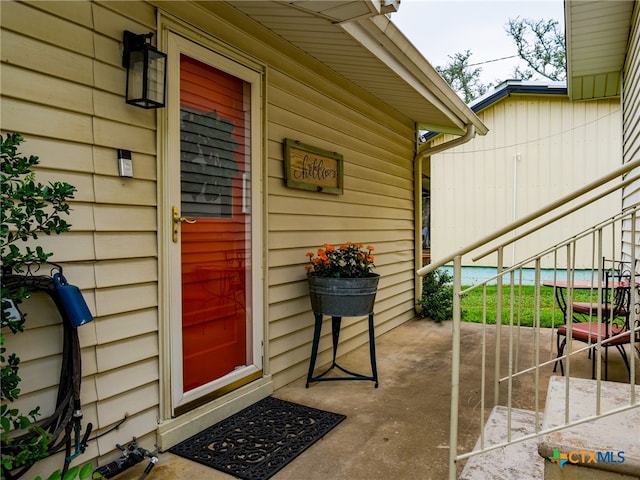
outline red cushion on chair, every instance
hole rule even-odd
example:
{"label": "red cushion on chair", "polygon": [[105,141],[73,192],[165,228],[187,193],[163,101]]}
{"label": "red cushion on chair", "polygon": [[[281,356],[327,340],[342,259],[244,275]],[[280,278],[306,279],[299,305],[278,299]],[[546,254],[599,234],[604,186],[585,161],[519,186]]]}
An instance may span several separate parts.
{"label": "red cushion on chair", "polygon": [[[591,316],[597,316],[598,310],[598,304],[586,302],[572,302],[572,312]],[[601,307],[603,317],[609,317],[611,314],[611,306],[609,305],[602,304]],[[617,316],[626,316],[626,310],[623,308],[619,308],[617,312]]]}
{"label": "red cushion on chair", "polygon": [[[596,322],[585,322],[581,323],[572,323],[572,337],[580,340],[587,341],[589,340],[590,335],[597,339],[597,334],[598,330]],[[563,326],[558,327],[557,334],[566,336],[568,329],[566,325],[561,325]],[[601,324],[601,332],[603,339],[606,335],[606,324]]]}
{"label": "red cushion on chair", "polygon": [[[597,322],[585,322],[581,323],[572,323],[572,338],[586,342],[596,343],[598,339],[598,326]],[[626,330],[626,334],[607,343],[611,345],[629,343],[630,332]],[[622,332],[622,328],[615,325],[612,325],[609,331],[609,336],[617,335]],[[603,322],[600,326],[601,338],[604,339],[607,337],[607,324]],[[567,336],[567,325],[563,325],[557,328],[557,334]]]}

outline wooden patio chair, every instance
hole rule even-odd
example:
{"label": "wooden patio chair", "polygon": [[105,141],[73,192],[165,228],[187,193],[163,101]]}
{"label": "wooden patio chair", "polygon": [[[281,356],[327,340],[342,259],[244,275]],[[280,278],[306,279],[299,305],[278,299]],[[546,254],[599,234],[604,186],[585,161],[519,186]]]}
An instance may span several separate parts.
{"label": "wooden patio chair", "polygon": [[[611,262],[612,266],[604,269],[603,295],[605,303],[572,302],[573,321],[571,331],[572,340],[576,340],[591,345],[589,352],[592,362],[592,376],[595,380],[598,339],[600,335],[602,349],[604,349],[605,379],[608,379],[608,354],[609,348],[615,347],[620,354],[630,375],[631,371],[629,360],[625,347],[631,343],[635,335],[636,342],[640,340],[640,334],[634,314],[633,331],[630,327],[631,309],[630,303],[632,286],[630,273],[621,262]],[[564,375],[563,363],[561,358],[566,346],[569,327],[565,324],[557,329],[557,359],[554,369],[554,373],[559,363],[562,375]],[[596,321],[600,313],[602,322]],[[611,261],[603,260],[603,265]]]}

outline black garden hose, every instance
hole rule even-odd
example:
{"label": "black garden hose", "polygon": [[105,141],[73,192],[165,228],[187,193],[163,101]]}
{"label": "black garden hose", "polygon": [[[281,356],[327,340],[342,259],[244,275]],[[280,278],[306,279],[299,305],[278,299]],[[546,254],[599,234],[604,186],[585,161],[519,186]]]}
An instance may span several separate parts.
{"label": "black garden hose", "polygon": [[[44,292],[50,297],[56,306],[63,320],[63,342],[62,361],[55,409],[51,416],[34,423],[52,436],[48,451],[49,456],[58,452],[65,448],[67,452],[63,469],[63,476],[69,467],[71,446],[73,440],[74,426],[79,427],[79,423],[82,417],[80,410],[81,358],[78,334],[77,330],[66,317],[53,281],[52,277],[44,275],[33,275],[28,271],[27,275],[5,274],[2,279],[4,287],[8,288],[10,292],[15,292],[21,287],[26,288],[28,292]],[[19,452],[24,444],[40,435],[36,432],[31,431],[11,438],[9,442],[2,442],[1,448],[5,452]],[[36,460],[10,471],[2,467],[2,477],[8,480],[16,480],[26,473],[36,462]],[[91,428],[89,424],[88,430],[83,439],[85,443]],[[84,450],[83,444],[80,449]]]}

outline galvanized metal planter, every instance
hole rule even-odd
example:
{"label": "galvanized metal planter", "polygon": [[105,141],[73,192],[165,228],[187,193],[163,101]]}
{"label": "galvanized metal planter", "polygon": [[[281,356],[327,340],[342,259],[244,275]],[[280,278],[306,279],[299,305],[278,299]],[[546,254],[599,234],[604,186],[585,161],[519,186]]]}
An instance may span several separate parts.
{"label": "galvanized metal planter", "polygon": [[309,288],[312,310],[316,313],[334,316],[355,316],[366,315],[373,312],[374,303],[380,274],[370,273],[368,277],[358,278],[317,277],[312,274],[308,275]]}

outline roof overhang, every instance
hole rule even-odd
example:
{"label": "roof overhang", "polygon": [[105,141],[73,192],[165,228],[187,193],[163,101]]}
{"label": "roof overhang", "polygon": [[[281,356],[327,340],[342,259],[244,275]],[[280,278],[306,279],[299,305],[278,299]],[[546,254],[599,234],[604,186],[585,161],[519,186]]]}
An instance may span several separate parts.
{"label": "roof overhang", "polygon": [[506,80],[495,87],[480,97],[469,103],[470,108],[477,113],[501,100],[503,98],[513,95],[567,95],[566,83],[562,81],[542,81],[520,80]]}
{"label": "roof overhang", "polygon": [[614,97],[621,95],[622,76],[633,10],[635,2],[624,0],[585,1],[565,0],[566,45],[567,51],[567,83],[570,100],[584,100]]}
{"label": "roof overhang", "polygon": [[[519,80],[506,80],[490,90],[480,97],[467,104],[474,113],[479,113],[483,110],[499,102],[503,99],[514,95],[559,96],[567,96],[566,82],[556,81],[541,81]],[[429,131],[424,134],[421,139],[424,144],[442,135],[440,132]],[[432,149],[437,147],[426,147]]]}
{"label": "roof overhang", "polygon": [[[472,124],[477,133],[484,135],[488,129],[385,14],[396,10],[400,2],[395,0],[300,0],[292,1],[262,0],[228,0],[227,3],[288,42],[324,64],[354,84],[415,122],[418,129],[459,134],[464,134]],[[213,11],[215,2],[197,2]]]}

